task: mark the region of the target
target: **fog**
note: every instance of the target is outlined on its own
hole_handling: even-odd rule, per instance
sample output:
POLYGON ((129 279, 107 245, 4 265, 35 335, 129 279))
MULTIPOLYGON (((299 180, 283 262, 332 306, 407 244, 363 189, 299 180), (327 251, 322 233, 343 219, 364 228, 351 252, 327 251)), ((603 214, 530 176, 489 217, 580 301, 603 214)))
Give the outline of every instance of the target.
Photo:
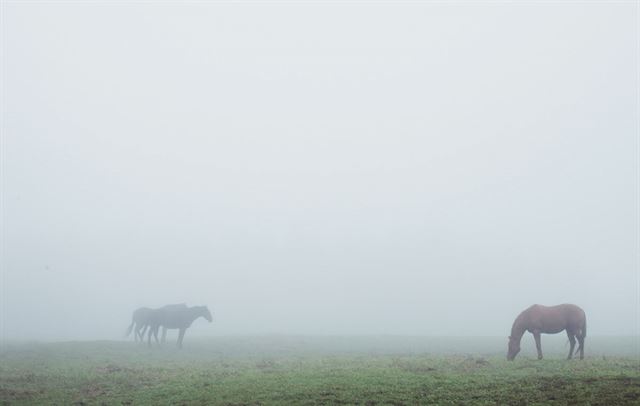
POLYGON ((47 340, 121 339, 135 308, 176 303, 210 306, 214 323, 198 320, 187 335, 388 335, 506 336, 517 313, 532 304, 576 303, 586 310, 590 335, 640 335, 638 215, 638 5, 633 3, 502 3, 274 2, 263 4, 252 2, 110 2, 2 2, 1 338, 47 340))

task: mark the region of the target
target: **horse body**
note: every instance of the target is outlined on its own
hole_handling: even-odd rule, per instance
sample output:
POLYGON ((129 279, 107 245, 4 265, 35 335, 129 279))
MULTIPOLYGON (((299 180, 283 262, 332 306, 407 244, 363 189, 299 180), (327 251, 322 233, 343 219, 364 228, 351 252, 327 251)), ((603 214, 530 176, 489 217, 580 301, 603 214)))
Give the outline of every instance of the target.
POLYGON ((514 321, 509 339, 509 345, 507 357, 508 360, 513 360, 520 350, 520 341, 525 332, 528 331, 534 335, 538 355, 538 359, 542 359, 541 340, 540 334, 556 334, 566 329, 570 344, 570 348, 568 359, 572 358, 577 338, 579 345, 576 354, 580 351, 580 359, 584 359, 584 341, 586 337, 586 317, 584 311, 578 306, 571 304, 563 304, 555 306, 545 306, 536 304, 523 311, 514 321))
POLYGON ((144 335, 150 325, 151 320, 155 311, 163 309, 182 308, 188 308, 184 302, 180 304, 171 304, 158 309, 154 309, 146 307, 142 307, 137 309, 133 312, 131 325, 127 329, 125 336, 129 336, 132 331, 134 331, 134 338, 136 342, 139 340, 144 342, 144 335))
POLYGON ((142 307, 135 310, 132 315, 132 321, 126 331, 125 336, 129 336, 132 331, 134 331, 134 340, 137 342, 139 338, 142 342, 145 331, 148 325, 147 321, 153 309, 145 307, 142 307))
POLYGON ((177 343, 178 347, 182 349, 182 341, 187 328, 199 317, 203 317, 210 322, 213 320, 210 312, 206 306, 187 307, 186 305, 181 307, 175 306, 166 306, 160 309, 155 310, 152 312, 149 320, 148 345, 151 346, 151 336, 153 335, 157 343, 158 341, 157 334, 160 326, 163 326, 163 342, 166 335, 166 329, 179 329, 179 335, 177 343))

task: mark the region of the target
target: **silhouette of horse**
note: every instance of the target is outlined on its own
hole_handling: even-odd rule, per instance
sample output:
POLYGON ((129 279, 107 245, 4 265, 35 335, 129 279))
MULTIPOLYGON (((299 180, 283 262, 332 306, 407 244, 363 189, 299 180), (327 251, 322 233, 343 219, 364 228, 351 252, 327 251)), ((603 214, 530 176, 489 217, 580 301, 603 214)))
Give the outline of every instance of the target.
POLYGON ((145 331, 148 325, 147 321, 151 312, 154 310, 146 307, 142 307, 137 309, 133 313, 132 317, 132 321, 126 331, 125 337, 128 337, 134 329, 134 339, 136 342, 140 339, 142 342, 145 331))
POLYGON ((157 335, 159 327, 163 326, 163 337, 168 329, 179 329, 179 336, 177 342, 178 347, 182 349, 182 343, 186 329, 199 317, 203 317, 210 322, 212 322, 212 316, 209 310, 206 306, 200 306, 190 307, 167 306, 152 311, 149 318, 148 345, 151 346, 151 336, 154 336, 156 343, 158 343, 157 335))
MULTIPOLYGON (((125 337, 129 336, 133 330, 135 331, 134 335, 134 339, 137 343, 137 340, 144 341, 144 335, 146 331, 149 326, 149 322, 151 315, 154 311, 160 309, 153 309, 146 307, 142 307, 137 309, 133 313, 132 317, 132 321, 126 331, 125 337)), ((187 308, 186 303, 178 304, 167 305, 162 308, 187 308)))
POLYGON ((521 338, 527 330, 534 335, 539 360, 543 358, 541 347, 541 333, 550 334, 556 334, 566 329, 570 344, 570 351, 567 359, 570 359, 580 351, 580 359, 584 359, 584 341, 586 337, 586 319, 585 312, 578 306, 571 304, 563 304, 549 307, 541 305, 535 304, 523 311, 514 321, 509 339, 507 359, 512 361, 520 351, 520 346, 521 338), (576 337, 580 347, 573 353, 576 342, 576 337))

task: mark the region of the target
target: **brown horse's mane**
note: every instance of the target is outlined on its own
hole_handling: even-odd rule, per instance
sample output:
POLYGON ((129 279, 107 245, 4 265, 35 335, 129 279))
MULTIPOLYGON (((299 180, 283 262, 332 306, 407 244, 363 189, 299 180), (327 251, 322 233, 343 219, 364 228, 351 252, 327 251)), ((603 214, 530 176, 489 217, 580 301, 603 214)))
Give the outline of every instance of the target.
POLYGON ((526 323, 526 318, 531 307, 529 307, 520 313, 516 318, 513 323, 511 331, 511 338, 516 339, 521 338, 527 328, 522 325, 526 323))

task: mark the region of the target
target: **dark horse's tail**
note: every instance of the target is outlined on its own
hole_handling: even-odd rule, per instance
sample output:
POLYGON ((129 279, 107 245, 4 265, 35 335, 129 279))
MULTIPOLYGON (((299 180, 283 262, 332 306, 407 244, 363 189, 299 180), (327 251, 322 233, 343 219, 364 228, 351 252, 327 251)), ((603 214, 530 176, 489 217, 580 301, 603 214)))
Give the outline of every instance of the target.
POLYGON ((587 326, 586 317, 585 319, 582 328, 577 335, 579 338, 579 345, 574 354, 574 356, 578 354, 578 353, 584 346, 584 339, 586 338, 587 334, 587 326))

